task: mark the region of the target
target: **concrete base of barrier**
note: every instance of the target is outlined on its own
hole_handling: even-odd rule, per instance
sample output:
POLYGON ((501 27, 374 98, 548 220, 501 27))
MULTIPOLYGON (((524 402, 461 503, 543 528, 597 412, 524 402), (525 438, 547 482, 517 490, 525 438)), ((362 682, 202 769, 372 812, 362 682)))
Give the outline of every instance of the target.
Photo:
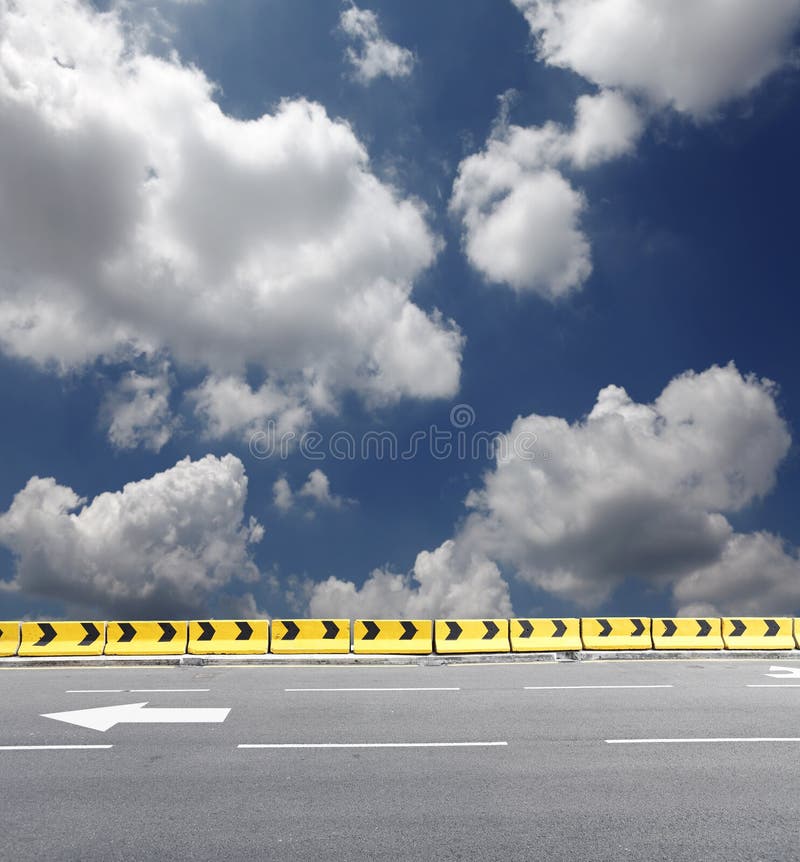
POLYGON ((0 668, 49 667, 176 667, 219 666, 386 665, 437 666, 457 664, 495 663, 499 664, 544 662, 559 663, 610 661, 686 661, 690 660, 713 661, 800 660, 800 649, 768 651, 746 650, 627 651, 623 650, 605 651, 470 654, 450 655, 320 654, 197 655, 163 656, 0 657, 0 668))

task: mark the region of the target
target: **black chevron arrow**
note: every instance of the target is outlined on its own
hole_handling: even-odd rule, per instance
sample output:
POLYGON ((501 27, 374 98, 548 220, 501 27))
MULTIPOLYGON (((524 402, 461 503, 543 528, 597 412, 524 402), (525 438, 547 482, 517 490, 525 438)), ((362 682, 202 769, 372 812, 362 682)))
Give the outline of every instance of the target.
POLYGON ((296 623, 291 620, 281 620, 282 625, 285 627, 286 631, 283 640, 294 640, 299 634, 300 630, 296 623))
POLYGON ((51 643, 56 638, 56 632, 51 623, 39 623, 39 626, 42 632, 42 636, 40 640, 33 645, 43 647, 51 643))
POLYGON ((133 625, 129 622, 120 622, 119 626, 123 633, 119 639, 118 643, 127 643, 132 641, 135 637, 136 631, 133 625))
POLYGON ((2 638, 3 634, 3 630, 4 629, 0 628, 0 638, 2 638))
POLYGON ((524 638, 530 638, 533 634, 534 628, 532 623, 527 619, 521 619, 517 621, 520 626, 521 630, 519 637, 524 638))
POLYGON ((202 630, 202 634, 198 637, 198 641, 208 641, 212 640, 216 632, 214 627, 210 621, 199 621, 198 624, 202 630))
POLYGON ((738 619, 733 619, 732 624, 733 629, 729 636, 736 637, 742 636, 746 630, 746 625, 742 620, 738 619))
POLYGON ((765 622, 767 626, 766 635, 768 637, 778 636, 779 631, 780 627, 778 623, 775 619, 766 619, 765 622))
POLYGON ((412 640, 418 631, 417 626, 411 621, 401 621, 401 626, 403 627, 404 631, 398 640, 412 640))
POLYGON ((612 631, 612 627, 608 620, 602 618, 598 620, 602 630, 598 633, 600 637, 608 637, 612 631))
POLYGON ((374 640, 378 636, 380 629, 378 625, 372 620, 366 620, 362 621, 366 631, 363 640, 374 640))
POLYGON ((236 621, 236 624, 240 631, 239 635, 234 639, 239 640, 249 640, 253 634, 252 626, 246 621, 236 621))
POLYGON ((177 635, 177 631, 171 623, 167 622, 159 622, 159 626, 161 627, 163 633, 158 642, 169 642, 177 635))
POLYGON ((669 619, 662 619, 662 623, 664 627, 663 637, 670 637, 674 636, 677 630, 677 626, 673 620, 669 619))
POLYGON ((322 620, 325 630, 325 634, 323 635, 323 639, 335 639, 339 633, 340 630, 338 625, 333 620, 322 620))
POLYGON ((554 637, 563 637, 566 632, 567 627, 563 620, 559 619, 553 619, 554 631, 554 637))
POLYGON ((644 634, 645 630, 644 624, 641 619, 637 618, 629 618, 634 627, 633 636, 640 636, 644 634))
POLYGON ((484 620, 483 623, 486 629, 486 633, 482 639, 487 640, 493 639, 499 632, 500 630, 494 621, 490 620, 484 620))
POLYGON ((698 626, 698 637, 706 637, 711 634, 712 626, 708 621, 704 619, 696 619, 698 626))
POLYGON ((456 640, 459 638, 463 631, 462 627, 455 621, 446 621, 446 626, 447 624, 449 630, 448 634, 445 638, 445 640, 456 640))
POLYGON ((97 627, 91 622, 84 622, 82 625, 86 633, 84 639, 79 644, 79 646, 88 646, 92 644, 100 637, 100 633, 97 627))

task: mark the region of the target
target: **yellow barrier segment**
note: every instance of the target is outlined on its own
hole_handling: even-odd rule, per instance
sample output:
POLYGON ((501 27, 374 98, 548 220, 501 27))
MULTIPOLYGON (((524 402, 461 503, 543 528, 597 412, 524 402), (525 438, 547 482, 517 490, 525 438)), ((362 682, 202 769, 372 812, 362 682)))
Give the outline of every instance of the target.
POLYGON ((456 620, 435 620, 435 652, 440 653, 473 653, 510 652, 509 631, 509 623, 507 619, 460 619, 456 620))
POLYGON ((776 618, 756 617, 722 618, 722 633, 725 649, 793 649, 795 645, 793 634, 793 618, 780 617, 776 618))
POLYGON ((23 622, 21 626, 21 639, 18 656, 47 656, 102 655, 105 640, 105 623, 101 621, 80 622, 72 621, 55 621, 51 622, 23 622))
POLYGON ((651 628, 651 618, 629 617, 615 618, 581 618, 581 636, 584 648, 590 650, 645 649, 652 649, 651 628))
POLYGON ((358 654, 430 654, 433 650, 433 625, 431 620, 355 620, 354 625, 354 652, 358 654))
POLYGON ((186 652, 187 642, 187 621, 112 621, 107 623, 107 641, 105 651, 105 655, 181 655, 186 652))
POLYGON ((515 652, 546 651, 565 651, 582 650, 580 635, 580 620, 576 618, 516 618, 510 620, 510 638, 511 650, 515 652))
POLYGON ((20 623, 17 621, 0 621, 0 656, 12 656, 16 655, 20 644, 20 623))
POLYGON ((655 649, 723 649, 721 618, 652 618, 652 631, 653 645, 655 649))
POLYGON ((797 647, 800 648, 800 618, 794 618, 794 637, 797 647))
POLYGON ((276 654, 302 654, 306 653, 345 654, 350 652, 350 619, 295 619, 291 620, 272 620, 270 652, 276 654))
POLYGON ((189 621, 188 654, 263 654, 267 653, 269 634, 267 620, 203 620, 205 621, 189 621))

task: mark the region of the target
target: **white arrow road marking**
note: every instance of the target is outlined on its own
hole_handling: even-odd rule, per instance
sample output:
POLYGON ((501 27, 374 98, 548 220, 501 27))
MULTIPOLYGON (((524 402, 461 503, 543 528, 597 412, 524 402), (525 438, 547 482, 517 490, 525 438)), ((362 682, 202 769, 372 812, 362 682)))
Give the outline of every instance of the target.
POLYGON ((771 673, 764 674, 770 677, 777 678, 800 678, 800 668, 789 668, 777 666, 771 666, 770 669, 771 673))
POLYGON ((41 716, 104 732, 120 723, 219 723, 224 721, 231 708, 157 708, 145 709, 147 702, 137 703, 62 712, 42 715, 41 716))

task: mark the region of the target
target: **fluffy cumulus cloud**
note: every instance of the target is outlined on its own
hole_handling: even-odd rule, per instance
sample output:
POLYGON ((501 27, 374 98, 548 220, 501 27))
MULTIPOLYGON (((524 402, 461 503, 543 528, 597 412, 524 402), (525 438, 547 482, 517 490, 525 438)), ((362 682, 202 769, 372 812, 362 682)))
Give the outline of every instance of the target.
POLYGON ((340 13, 340 28, 358 47, 347 47, 345 56, 352 67, 355 78, 363 84, 368 84, 376 78, 384 75, 391 78, 406 77, 411 74, 414 64, 414 56, 412 52, 386 39, 381 30, 377 16, 374 12, 352 5, 340 13))
POLYGON ((528 22, 536 41, 538 56, 550 65, 570 69, 602 87, 619 87, 642 95, 657 106, 668 106, 699 118, 709 114, 731 99, 747 95, 769 75, 786 64, 792 34, 800 19, 800 0, 772 0, 766 3, 755 3, 750 0, 693 0, 689 3, 677 3, 670 0, 513 0, 528 22))
POLYGON ((178 421, 172 415, 169 402, 170 390, 168 367, 164 365, 152 374, 144 374, 133 371, 127 372, 119 382, 105 398, 102 413, 106 421, 108 437, 113 446, 119 449, 130 449, 140 445, 153 451, 159 451, 171 437, 178 421))
POLYGON ((359 589, 354 583, 332 577, 313 586, 310 591, 309 612, 312 616, 377 617, 425 618, 454 616, 477 617, 492 615, 502 617, 511 616, 512 610, 508 588, 496 564, 479 552, 474 552, 450 539, 432 552, 424 551, 418 554, 412 573, 407 576, 376 569, 359 589))
POLYGON ((419 554, 411 578, 378 570, 360 587, 332 578, 313 587, 310 608, 320 612, 380 613, 383 607, 402 614, 510 614, 507 585, 499 567, 544 592, 586 609, 600 607, 627 578, 674 589, 675 605, 688 614, 710 609, 743 613, 790 613, 800 609, 800 560, 797 552, 769 533, 737 534, 726 517, 767 494, 776 482, 776 472, 790 445, 790 434, 776 407, 774 386, 770 381, 742 375, 732 364, 674 378, 652 403, 637 403, 618 385, 602 388, 589 414, 573 424, 559 417, 534 414, 516 419, 499 448, 496 465, 466 500, 471 513, 454 537, 436 550, 419 554))
POLYGON ((315 469, 310 472, 306 481, 296 493, 292 490, 288 481, 284 476, 277 479, 273 485, 273 504, 282 512, 286 512, 293 507, 298 497, 306 498, 312 502, 316 507, 340 510, 355 504, 355 500, 332 493, 328 476, 321 469, 315 469))
MULTIPOLYGON (((234 610, 237 601, 219 592, 233 581, 254 582, 260 575, 248 548, 263 537, 263 528, 253 519, 246 523, 243 512, 247 494, 247 479, 242 463, 231 454, 220 458, 210 455, 193 462, 187 457, 168 470, 141 481, 126 484, 121 491, 102 493, 89 502, 53 478, 32 477, 0 519, 0 543, 12 551, 16 562, 14 580, 0 582, 0 588, 63 601, 113 617, 203 616, 219 607, 234 610)), ((243 609, 255 607, 251 594, 240 601, 243 609)))
POLYGON ((579 288, 592 272, 590 246, 580 227, 580 219, 587 203, 584 197, 559 170, 560 166, 587 168, 632 151, 643 124, 636 108, 616 91, 602 91, 598 94, 581 96, 576 102, 574 128, 568 130, 555 123, 530 128, 507 124, 504 110, 483 151, 461 161, 449 208, 463 220, 465 252, 471 264, 490 281, 507 284, 516 290, 533 292, 553 300, 579 288))
POLYGON ((67 370, 95 360, 165 352, 175 361, 208 367, 210 376, 197 401, 213 432, 252 424, 259 410, 312 409, 333 404, 338 393, 352 389, 370 401, 387 402, 405 396, 429 398, 451 395, 458 388, 462 339, 454 323, 424 312, 409 300, 415 278, 435 259, 440 243, 427 226, 424 207, 373 175, 366 150, 346 122, 329 117, 321 105, 301 99, 284 100, 272 112, 247 121, 230 117, 214 101, 214 86, 198 68, 150 54, 121 24, 115 12, 99 13, 80 0, 0 1, 0 247, 0 347, 9 354, 67 370), (263 369, 263 387, 252 392, 245 409, 224 396, 242 382, 245 367, 263 369), (282 402, 280 392, 299 406, 282 402))

